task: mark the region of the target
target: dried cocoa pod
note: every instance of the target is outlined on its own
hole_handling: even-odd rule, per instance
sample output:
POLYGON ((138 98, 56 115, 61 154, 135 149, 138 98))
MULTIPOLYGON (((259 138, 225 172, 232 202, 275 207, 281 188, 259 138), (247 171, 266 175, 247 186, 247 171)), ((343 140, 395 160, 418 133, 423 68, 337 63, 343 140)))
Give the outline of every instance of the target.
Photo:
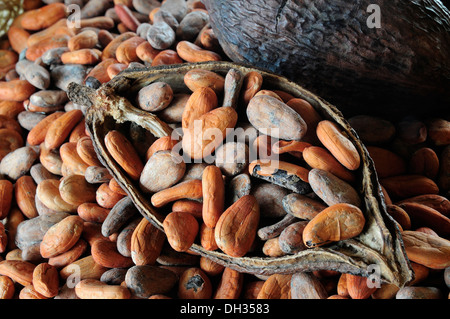
MULTIPOLYGON (((383 280, 401 285, 410 280, 412 276, 401 242, 401 238, 394 221, 388 217, 383 204, 383 200, 378 182, 374 174, 374 166, 361 142, 336 108, 297 85, 285 79, 261 70, 256 70, 262 74, 265 83, 271 88, 289 93, 293 96, 306 99, 323 118, 336 122, 339 128, 356 148, 361 160, 358 170, 361 178, 355 181, 367 209, 367 229, 357 237, 341 241, 326 247, 303 251, 296 254, 268 260, 227 256, 220 252, 207 251, 195 243, 189 248, 217 262, 237 270, 257 274, 293 273, 305 269, 311 270, 329 268, 355 274, 364 274, 368 264, 380 264, 383 280), (373 240, 374 236, 383 239, 373 240)), ((140 88, 156 81, 165 81, 175 88, 185 86, 187 72, 200 69, 220 75, 223 80, 230 68, 238 68, 244 75, 256 69, 225 62, 205 62, 194 65, 184 66, 163 66, 150 70, 127 70, 95 91, 75 84, 70 87, 69 99, 91 107, 86 116, 87 128, 93 139, 97 154, 104 165, 109 168, 113 176, 130 195, 133 201, 142 213, 161 229, 164 215, 143 196, 136 186, 123 172, 106 149, 104 143, 104 137, 112 127, 118 127, 127 122, 135 122, 147 129, 157 137, 170 135, 172 131, 168 126, 152 114, 134 108, 126 97, 134 97, 140 88)))

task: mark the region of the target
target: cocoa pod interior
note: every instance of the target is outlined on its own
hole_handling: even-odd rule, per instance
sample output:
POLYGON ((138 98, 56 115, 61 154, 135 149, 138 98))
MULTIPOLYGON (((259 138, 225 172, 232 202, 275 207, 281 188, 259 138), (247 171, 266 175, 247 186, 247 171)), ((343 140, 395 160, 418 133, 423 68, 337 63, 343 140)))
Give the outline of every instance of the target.
POLYGON ((283 274, 324 269, 336 270, 345 273, 367 276, 368 267, 375 264, 379 266, 381 281, 401 286, 412 280, 414 275, 404 250, 400 232, 393 219, 387 214, 381 189, 377 179, 373 163, 364 146, 338 109, 324 100, 284 77, 246 65, 227 62, 204 62, 178 65, 163 66, 146 69, 125 70, 96 90, 73 83, 70 84, 68 94, 70 101, 89 106, 86 115, 86 127, 92 137, 94 146, 99 159, 126 192, 144 217, 162 231, 164 214, 152 206, 148 195, 144 196, 137 185, 124 172, 107 151, 104 141, 105 135, 112 129, 125 129, 128 122, 134 122, 151 132, 156 137, 171 135, 171 128, 153 114, 135 108, 129 100, 139 89, 156 81, 162 81, 170 84, 174 91, 188 90, 183 81, 184 74, 193 69, 205 69, 224 75, 232 68, 239 69, 244 75, 255 70, 262 74, 265 88, 283 90, 297 97, 303 98, 310 102, 323 117, 333 121, 341 127, 356 146, 362 158, 362 164, 356 173, 359 180, 358 190, 364 202, 367 222, 364 231, 357 237, 326 246, 310 249, 291 255, 275 258, 248 255, 244 257, 231 257, 218 251, 208 251, 197 244, 191 245, 191 251, 207 257, 220 264, 241 272, 259 275, 283 274))
POLYGON ((360 113, 372 114, 392 118, 399 117, 403 112, 423 114, 433 111, 448 115, 448 107, 450 99, 450 10, 439 0, 416 1, 394 0, 367 0, 347 1, 343 0, 295 1, 278 0, 260 1, 232 0, 204 0, 205 5, 210 15, 211 25, 226 55, 234 62, 244 62, 285 76, 337 106, 348 117, 360 113), (372 15, 379 13, 380 28, 372 28, 366 23, 375 21, 372 15), (371 9, 376 4, 380 10, 371 9))

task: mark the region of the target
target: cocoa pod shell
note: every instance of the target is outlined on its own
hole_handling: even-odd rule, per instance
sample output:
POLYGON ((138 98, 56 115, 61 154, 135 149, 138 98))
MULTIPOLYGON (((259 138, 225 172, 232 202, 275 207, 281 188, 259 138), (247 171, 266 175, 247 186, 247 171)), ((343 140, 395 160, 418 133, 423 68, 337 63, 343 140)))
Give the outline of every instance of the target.
POLYGON ((97 89, 88 88, 75 83, 69 84, 68 95, 71 102, 88 106, 86 114, 86 128, 93 141, 94 147, 99 159, 125 191, 140 213, 158 228, 163 231, 164 214, 152 205, 148 197, 143 194, 136 183, 126 175, 107 150, 104 140, 107 133, 112 130, 121 130, 127 122, 135 122, 158 138, 171 135, 173 129, 155 115, 136 108, 130 102, 141 88, 157 81, 167 82, 175 92, 190 92, 183 80, 186 73, 192 70, 200 70, 212 71, 224 77, 231 68, 239 70, 244 76, 252 71, 257 71, 262 75, 266 88, 285 92, 308 101, 322 117, 337 124, 355 146, 361 158, 361 165, 355 172, 357 190, 360 194, 365 213, 366 223, 364 231, 357 237, 340 241, 328 246, 305 250, 292 255, 275 258, 265 258, 257 256, 231 257, 219 251, 208 251, 195 242, 190 248, 190 251, 209 258, 215 262, 241 272, 259 275, 291 274, 301 271, 310 271, 326 269, 357 275, 367 275, 367 266, 373 264, 380 265, 381 280, 401 287, 414 278, 413 272, 405 252, 400 232, 395 222, 387 213, 380 185, 375 172, 374 164, 362 142, 337 108, 328 102, 286 78, 264 70, 237 63, 215 61, 177 65, 156 66, 149 69, 127 69, 97 89))

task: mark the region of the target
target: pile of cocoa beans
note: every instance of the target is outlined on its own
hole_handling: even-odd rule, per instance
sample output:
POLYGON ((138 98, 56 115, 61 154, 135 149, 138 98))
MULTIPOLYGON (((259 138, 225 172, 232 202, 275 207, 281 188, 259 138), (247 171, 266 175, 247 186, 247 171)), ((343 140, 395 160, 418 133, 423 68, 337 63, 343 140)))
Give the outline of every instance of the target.
POLYGON ((392 121, 362 114, 348 119, 372 156, 388 210, 402 232, 406 252, 415 273, 414 281, 401 288, 389 284, 373 287, 367 284, 367 278, 328 270, 304 273, 258 276, 236 271, 189 252, 189 247, 196 241, 209 250, 221 250, 231 256, 242 256, 260 249, 265 256, 277 257, 359 235, 364 225, 363 210, 352 186, 355 181, 353 171, 359 167, 358 155, 333 123, 320 118, 304 100, 294 98, 285 92, 261 90, 258 74, 250 74, 242 83, 242 93, 239 99, 220 98, 227 80, 213 73, 203 74, 195 69, 184 78, 192 94, 176 93, 167 83, 159 82, 143 88, 132 102, 137 107, 155 114, 175 128, 181 128, 183 150, 192 159, 203 158, 206 145, 199 147, 191 124, 197 120, 220 130, 240 125, 233 104, 244 104, 246 123, 241 127, 268 128, 273 109, 289 114, 278 123, 279 135, 261 135, 250 143, 216 144, 214 164, 185 164, 173 150, 181 141, 170 137, 155 139, 131 124, 127 136, 117 130, 109 131, 104 141, 109 152, 133 181, 148 195, 153 206, 168 211, 162 233, 138 212, 131 199, 97 157, 92 139, 85 127, 86 107, 69 101, 67 91, 71 81, 97 89, 125 69, 184 63, 227 60, 210 26, 208 12, 199 0, 59 0, 24 0, 24 13, 16 18, 7 35, 0 43, 0 293, 2 299, 391 299, 450 299, 450 122, 436 113, 426 119, 407 115, 401 120, 392 121), (251 146, 260 154, 288 156, 292 162, 277 162, 285 173, 282 179, 260 161, 246 162, 251 146), (337 229, 337 224, 346 222, 342 210, 349 215, 351 224, 337 229), (345 189, 345 199, 338 198, 336 189, 345 189), (297 177, 297 183, 286 183, 290 174, 297 177), (304 161, 305 170, 293 164, 295 160, 304 161), (258 178, 260 183, 250 183, 250 178, 258 178), (207 86, 202 81, 221 85, 207 86), (323 187, 332 183, 334 190, 323 187), (334 224, 324 223, 334 217, 334 224), (279 139, 276 143, 266 136, 279 139))

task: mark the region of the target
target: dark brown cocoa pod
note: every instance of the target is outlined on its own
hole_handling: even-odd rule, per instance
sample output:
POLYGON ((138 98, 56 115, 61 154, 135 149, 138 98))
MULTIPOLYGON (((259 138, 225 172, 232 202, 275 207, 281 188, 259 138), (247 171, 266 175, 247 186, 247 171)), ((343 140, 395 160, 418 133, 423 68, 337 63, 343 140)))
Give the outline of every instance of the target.
POLYGON ((236 63, 247 63, 286 76, 340 108, 347 115, 366 114, 400 116, 404 111, 428 114, 433 109, 438 114, 438 110, 447 111, 450 98, 450 91, 443 88, 450 86, 449 55, 450 49, 450 11, 439 1, 371 0, 320 2, 274 0, 250 2, 245 0, 232 1, 222 0, 205 0, 204 4, 209 13, 211 26, 227 56, 236 63))

